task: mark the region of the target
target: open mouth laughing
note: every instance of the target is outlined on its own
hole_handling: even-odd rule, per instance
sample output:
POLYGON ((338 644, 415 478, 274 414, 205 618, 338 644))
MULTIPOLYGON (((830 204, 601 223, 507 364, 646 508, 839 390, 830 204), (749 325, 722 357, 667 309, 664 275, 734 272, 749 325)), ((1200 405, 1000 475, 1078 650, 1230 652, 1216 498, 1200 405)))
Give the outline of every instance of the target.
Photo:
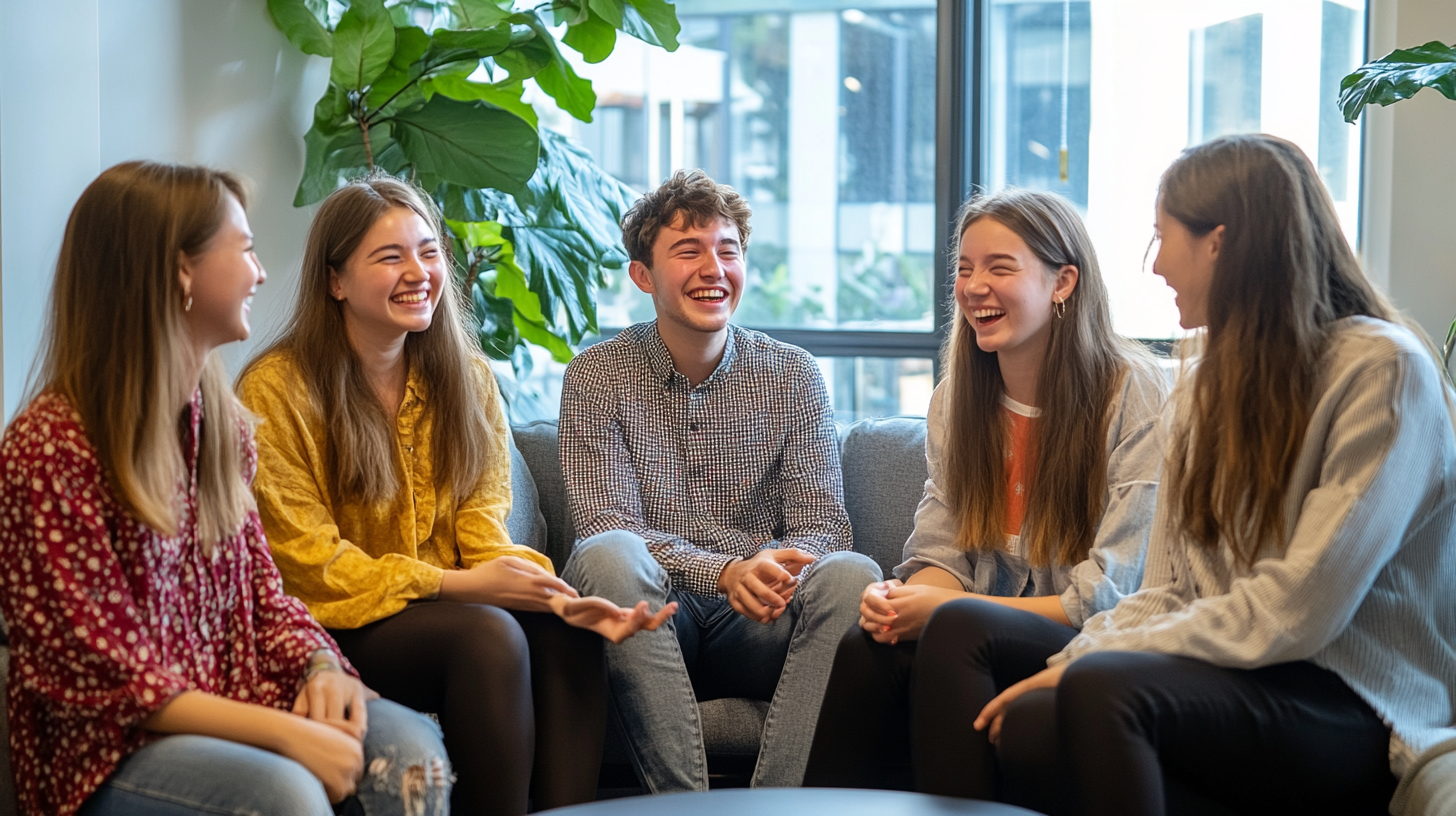
POLYGON ((705 287, 691 290, 688 294, 690 298, 696 301, 715 304, 724 302, 728 296, 728 292, 725 288, 719 287, 705 287))
POLYGON ((1006 314, 1005 310, 993 308, 974 309, 972 316, 977 326, 989 326, 1004 318, 1006 314))

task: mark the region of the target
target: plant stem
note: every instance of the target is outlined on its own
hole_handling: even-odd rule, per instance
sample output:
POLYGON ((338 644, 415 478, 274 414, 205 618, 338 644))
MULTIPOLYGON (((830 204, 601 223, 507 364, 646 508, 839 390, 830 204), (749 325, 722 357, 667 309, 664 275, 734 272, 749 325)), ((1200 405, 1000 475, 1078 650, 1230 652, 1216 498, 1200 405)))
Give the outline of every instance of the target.
POLYGON ((361 118, 359 124, 361 130, 366 157, 370 170, 374 170, 374 164, 372 156, 372 150, 369 133, 369 124, 367 119, 361 118))

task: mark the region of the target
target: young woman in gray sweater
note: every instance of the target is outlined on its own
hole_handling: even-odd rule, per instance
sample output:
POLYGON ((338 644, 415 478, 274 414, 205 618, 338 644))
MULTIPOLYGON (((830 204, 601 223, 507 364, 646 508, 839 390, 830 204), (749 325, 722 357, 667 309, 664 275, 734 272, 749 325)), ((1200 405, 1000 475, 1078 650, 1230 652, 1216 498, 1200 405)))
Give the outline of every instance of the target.
POLYGON ((1142 346, 1113 333, 1108 296, 1089 234, 1072 203, 1055 194, 1011 188, 968 200, 957 218, 956 314, 942 367, 948 373, 930 400, 926 453, 929 478, 895 580, 873 583, 862 594, 860 627, 845 635, 837 649, 805 775, 805 785, 840 787, 913 785, 923 792, 985 799, 1025 797, 999 784, 996 752, 970 725, 987 702, 1010 685, 1035 673, 1074 637, 1084 621, 1136 591, 1141 581, 1163 455, 1155 428, 1168 390, 1168 378, 1142 346))
POLYGON ((1456 449, 1449 392, 1427 341, 1409 329, 1363 275, 1313 165, 1295 145, 1268 135, 1224 137, 1186 151, 1164 174, 1157 205, 1158 248, 1154 269, 1176 292, 1183 327, 1206 328, 1203 352, 1171 401, 1168 454, 1142 589, 1091 620, 1045 670, 1009 688, 986 706, 974 725, 1004 744, 1012 734, 1044 743, 1042 756, 1019 755, 1017 774, 1040 773, 1051 783, 1069 773, 1068 809, 1087 814, 1159 814, 1211 803, 1242 813, 1401 813, 1397 783, 1456 740, 1451 690, 1456 683, 1456 449))

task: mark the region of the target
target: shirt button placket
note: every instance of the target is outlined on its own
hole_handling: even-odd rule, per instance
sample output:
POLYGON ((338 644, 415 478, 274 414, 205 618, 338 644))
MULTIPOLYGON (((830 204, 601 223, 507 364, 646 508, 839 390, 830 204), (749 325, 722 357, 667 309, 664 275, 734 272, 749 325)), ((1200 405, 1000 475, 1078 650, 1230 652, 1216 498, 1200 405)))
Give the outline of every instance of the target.
POLYGON ((702 415, 706 402, 704 389, 693 389, 690 393, 687 428, 688 430, 686 446, 688 453, 690 472, 690 482, 697 492, 706 489, 706 472, 707 452, 704 448, 704 437, 700 432, 704 426, 702 415))

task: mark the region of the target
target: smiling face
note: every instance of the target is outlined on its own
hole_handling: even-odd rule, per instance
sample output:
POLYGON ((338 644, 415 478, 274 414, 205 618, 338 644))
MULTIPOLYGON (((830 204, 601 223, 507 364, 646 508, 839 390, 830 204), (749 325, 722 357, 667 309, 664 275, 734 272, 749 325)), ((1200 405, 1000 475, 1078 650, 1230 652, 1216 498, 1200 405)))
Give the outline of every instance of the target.
POLYGON ((1056 301, 1071 296, 1078 277, 1078 269, 1071 265, 1053 271, 1037 257, 1018 234, 994 218, 982 217, 970 224, 961 236, 955 292, 958 309, 974 332, 978 346, 984 351, 1006 355, 1029 351, 1044 352, 1056 301))
POLYGON ((203 354, 223 344, 248 339, 251 329, 249 320, 251 299, 257 287, 266 280, 266 274, 253 249, 253 238, 244 210, 236 197, 227 193, 224 218, 218 229, 199 252, 193 255, 183 254, 179 264, 179 279, 192 304, 183 316, 193 340, 203 354))
POLYGON ((446 263, 436 235, 424 218, 406 207, 393 207, 376 221, 340 269, 331 269, 329 287, 331 296, 342 303, 345 323, 352 337, 366 336, 386 345, 402 341, 406 334, 429 329, 435 308, 446 281, 446 263))
POLYGON ((652 295, 660 328, 665 324, 690 331, 710 334, 723 332, 741 297, 745 276, 744 255, 737 226, 727 219, 717 219, 701 226, 690 226, 681 216, 674 224, 661 229, 653 246, 651 267, 635 260, 629 267, 630 277, 642 291, 652 295))
POLYGON ((1181 326, 1186 329, 1196 329, 1207 325, 1209 293, 1225 227, 1221 224, 1203 236, 1196 236, 1178 219, 1168 214, 1159 205, 1156 217, 1156 231, 1159 244, 1152 271, 1163 278, 1166 284, 1175 291, 1181 326))

